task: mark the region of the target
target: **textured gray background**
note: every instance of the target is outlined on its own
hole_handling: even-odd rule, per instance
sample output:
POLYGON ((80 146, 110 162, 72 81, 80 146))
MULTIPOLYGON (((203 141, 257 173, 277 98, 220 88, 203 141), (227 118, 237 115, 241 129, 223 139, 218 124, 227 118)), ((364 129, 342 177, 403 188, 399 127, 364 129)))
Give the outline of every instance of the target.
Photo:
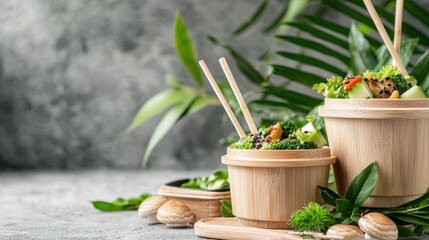
MULTIPOLYGON (((150 135, 160 118, 156 118, 129 135, 121 134, 141 105, 155 93, 165 88, 165 75, 172 72, 189 84, 193 83, 175 53, 172 38, 172 26, 176 10, 180 10, 198 49, 199 57, 206 59, 209 65, 218 71, 217 58, 226 54, 220 47, 213 46, 207 39, 208 34, 222 36, 247 19, 256 6, 249 1, 214 1, 130 0, 126 1, 64 0, 1 0, 0 8, 0 168, 56 168, 107 167, 134 168, 139 166, 150 135)), ((223 109, 212 107, 181 121, 162 143, 162 147, 156 148, 150 162, 149 167, 188 168, 213 168, 221 164, 219 158, 225 149, 217 142, 233 130, 228 122, 222 123, 223 109)), ((247 54, 254 59, 263 52, 257 50, 266 39, 256 36, 240 43, 240 49, 253 49, 247 54)), ((279 4, 274 3, 269 7, 274 8, 279 4)))
MULTIPOLYGON (((207 39, 207 35, 224 36, 248 18, 260 1, 238 0, 195 1, 187 0, 0 0, 0 169, 36 168, 47 169, 66 169, 103 167, 126 168, 139 168, 146 145, 160 117, 153 119, 129 135, 122 134, 137 111, 144 102, 156 93, 166 88, 165 77, 170 72, 189 84, 194 84, 182 65, 174 50, 172 38, 172 26, 176 10, 180 10, 194 40, 200 58, 204 58, 217 77, 223 77, 216 59, 228 55, 223 49, 212 44, 207 39)), ((149 163, 149 167, 182 169, 197 168, 214 168, 221 165, 219 158, 226 150, 218 142, 219 138, 225 137, 233 130, 229 121, 223 122, 223 109, 215 106, 181 120, 155 150, 149 163)), ((263 54, 271 40, 261 35, 257 28, 245 33, 243 37, 232 41, 239 51, 253 61, 263 54)), ((278 13, 280 0, 270 2, 269 11, 278 13)), ((245 90, 250 89, 249 83, 238 78, 239 86, 245 90)), ((274 14, 265 14, 262 21, 265 25, 273 18, 274 14)), ((233 71, 240 77, 239 72, 233 67, 233 71)), ((429 2, 419 1, 427 6, 429 2)), ((345 18, 338 21, 350 21, 345 18)))

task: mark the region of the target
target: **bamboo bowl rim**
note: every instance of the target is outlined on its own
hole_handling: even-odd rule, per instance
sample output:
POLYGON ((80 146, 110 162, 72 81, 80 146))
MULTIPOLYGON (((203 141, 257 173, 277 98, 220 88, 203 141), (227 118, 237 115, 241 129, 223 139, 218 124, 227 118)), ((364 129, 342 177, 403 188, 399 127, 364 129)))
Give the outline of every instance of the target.
POLYGON ((325 105, 318 107, 319 115, 323 117, 346 118, 379 119, 391 118, 402 119, 420 119, 429 118, 429 99, 374 99, 337 99, 325 98, 325 105))
POLYGON ((294 150, 251 150, 235 149, 227 148, 227 155, 222 156, 222 163, 232 166, 255 167, 277 167, 290 168, 303 167, 326 166, 336 162, 336 156, 331 156, 329 147, 326 147, 318 149, 294 150))

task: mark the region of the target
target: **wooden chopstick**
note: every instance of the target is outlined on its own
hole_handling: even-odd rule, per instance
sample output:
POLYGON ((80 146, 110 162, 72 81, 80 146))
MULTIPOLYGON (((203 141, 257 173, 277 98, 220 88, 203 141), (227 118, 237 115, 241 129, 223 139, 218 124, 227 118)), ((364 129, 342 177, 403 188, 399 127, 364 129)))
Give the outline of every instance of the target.
MULTIPOLYGON (((402 0, 396 0, 395 20, 394 33, 394 38, 393 45, 399 56, 400 54, 401 43, 402 27, 403 9, 404 1, 402 0)), ((393 59, 392 64, 392 65, 396 65, 396 63, 393 59)))
POLYGON ((402 75, 407 76, 408 74, 406 69, 398 54, 393 46, 393 45, 384 27, 382 22, 377 13, 371 1, 372 0, 363 0, 369 13, 371 17, 374 22, 377 29, 386 46, 389 51, 399 70, 401 71, 402 75))
POLYGON ((222 68, 233 91, 239 104, 244 116, 247 123, 251 132, 251 133, 256 134, 258 133, 258 130, 256 126, 249 110, 240 91, 233 75, 225 58, 220 58, 219 61, 222 68))
POLYGON ((199 63, 209 82, 226 112, 231 121, 232 122, 235 129, 241 138, 245 137, 246 135, 238 120, 232 110, 226 99, 221 91, 209 69, 203 59, 199 63))

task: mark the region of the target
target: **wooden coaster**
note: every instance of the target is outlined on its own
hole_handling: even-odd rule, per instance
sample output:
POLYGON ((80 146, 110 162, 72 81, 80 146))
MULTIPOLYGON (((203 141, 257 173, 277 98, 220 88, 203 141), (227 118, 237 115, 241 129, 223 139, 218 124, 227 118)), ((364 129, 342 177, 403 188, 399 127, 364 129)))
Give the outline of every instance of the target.
POLYGON ((244 225, 236 218, 205 218, 207 219, 202 219, 195 223, 194 228, 195 234, 200 237, 221 239, 228 240, 259 240, 263 239, 278 240, 301 240, 300 236, 289 234, 286 230, 282 230, 268 229, 252 227, 244 225))

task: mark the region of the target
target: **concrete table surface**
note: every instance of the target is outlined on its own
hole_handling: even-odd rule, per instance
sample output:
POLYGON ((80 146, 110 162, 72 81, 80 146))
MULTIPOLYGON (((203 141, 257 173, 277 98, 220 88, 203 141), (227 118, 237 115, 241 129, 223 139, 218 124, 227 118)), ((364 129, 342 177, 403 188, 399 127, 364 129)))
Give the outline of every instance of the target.
POLYGON ((173 180, 207 175, 210 171, 168 171, 92 170, 90 171, 58 172, 0 172, 0 239, 186 239, 199 239, 194 233, 192 228, 182 229, 171 229, 161 225, 147 225, 144 219, 138 218, 136 211, 116 212, 101 212, 93 208, 90 202, 92 200, 113 200, 117 197, 133 197, 145 192, 156 193, 158 187, 167 182, 173 180))

